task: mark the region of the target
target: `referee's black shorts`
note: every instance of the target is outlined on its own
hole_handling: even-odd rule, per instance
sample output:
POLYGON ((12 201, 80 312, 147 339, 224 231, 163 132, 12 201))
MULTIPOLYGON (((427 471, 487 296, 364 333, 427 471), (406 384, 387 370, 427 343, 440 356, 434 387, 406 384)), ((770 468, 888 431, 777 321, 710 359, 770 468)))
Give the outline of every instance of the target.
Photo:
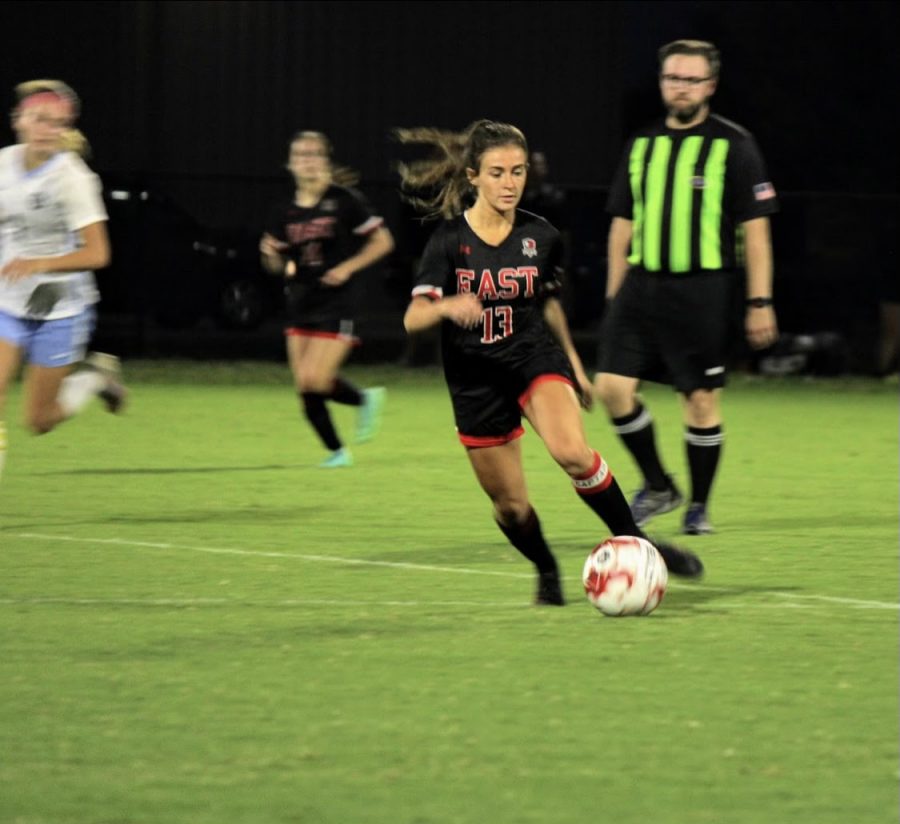
POLYGON ((732 294, 736 279, 732 271, 673 274, 650 273, 634 267, 627 274, 619 291, 608 307, 601 334, 598 371, 672 384, 678 391, 686 395, 697 389, 715 389, 725 386, 732 294))

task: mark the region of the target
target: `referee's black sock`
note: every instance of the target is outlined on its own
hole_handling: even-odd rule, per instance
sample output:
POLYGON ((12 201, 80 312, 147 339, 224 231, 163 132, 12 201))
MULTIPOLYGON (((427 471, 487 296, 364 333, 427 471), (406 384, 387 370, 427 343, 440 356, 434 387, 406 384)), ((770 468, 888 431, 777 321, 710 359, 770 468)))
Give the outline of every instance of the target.
POLYGON ((497 521, 498 526, 508 540, 521 554, 534 563, 539 572, 556 572, 558 568, 554 557, 542 533, 540 521, 533 507, 522 524, 504 525, 497 521))
POLYGON ((646 488, 659 491, 669 489, 670 482, 661 463, 656 446, 653 419, 648 410, 639 401, 634 411, 621 417, 611 418, 616 432, 634 458, 643 476, 646 488))
POLYGON ((342 444, 336 432, 325 402, 325 396, 319 393, 309 392, 300 392, 305 415, 325 446, 331 451, 335 451, 341 448, 342 444))
POLYGON ((341 404, 353 406, 361 406, 364 400, 362 392, 353 384, 346 380, 338 376, 334 381, 332 390, 329 399, 341 404))
POLYGON ((691 502, 705 504, 708 499, 721 454, 724 438, 722 425, 707 428, 687 427, 685 431, 686 448, 692 486, 691 502))

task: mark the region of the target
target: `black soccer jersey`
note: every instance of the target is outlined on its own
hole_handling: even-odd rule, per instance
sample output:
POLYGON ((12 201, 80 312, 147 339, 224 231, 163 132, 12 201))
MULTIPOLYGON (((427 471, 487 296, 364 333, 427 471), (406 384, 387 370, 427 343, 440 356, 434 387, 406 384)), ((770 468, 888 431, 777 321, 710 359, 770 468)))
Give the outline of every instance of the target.
POLYGON ((475 293, 484 306, 481 323, 475 329, 465 329, 445 319, 442 324, 442 341, 445 360, 455 353, 501 359, 536 344, 556 345, 543 320, 543 301, 560 290, 561 243, 558 231, 543 218, 517 209, 514 227, 508 237, 498 246, 491 246, 479 238, 462 215, 446 222, 435 231, 427 245, 419 265, 413 297, 424 296, 436 300, 456 294, 475 293))
POLYGON ((297 265, 296 276, 286 280, 286 292, 289 314, 293 320, 325 316, 348 311, 347 304, 354 278, 339 286, 324 286, 319 280, 327 271, 354 254, 359 249, 363 237, 381 226, 383 221, 357 190, 331 184, 314 207, 302 207, 293 202, 280 204, 271 212, 265 230, 279 240, 291 244, 284 254, 297 265))
POLYGON ((689 129, 669 129, 663 121, 637 133, 629 142, 613 182, 606 210, 613 215, 634 221, 629 263, 654 272, 682 273, 736 268, 735 238, 738 224, 777 212, 777 198, 754 138, 741 127, 716 115, 710 115, 701 123, 689 129))

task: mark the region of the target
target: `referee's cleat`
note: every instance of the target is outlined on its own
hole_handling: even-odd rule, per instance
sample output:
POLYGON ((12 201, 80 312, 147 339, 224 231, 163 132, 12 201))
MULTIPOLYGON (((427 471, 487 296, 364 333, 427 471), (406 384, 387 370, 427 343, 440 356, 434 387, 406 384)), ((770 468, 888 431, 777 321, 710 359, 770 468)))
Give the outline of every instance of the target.
POLYGON ((664 490, 653 490, 645 487, 636 494, 629 506, 637 526, 642 527, 654 517, 672 511, 681 505, 684 500, 682 495, 672 480, 668 478, 669 487, 664 490))
POLYGON ((552 571, 539 572, 537 590, 534 602, 535 606, 565 606, 565 600, 562 592, 561 583, 558 570, 550 570, 552 571))
POLYGON ((318 465, 321 468, 329 469, 351 467, 353 466, 353 459, 349 450, 343 447, 336 450, 332 451, 328 457, 318 465))
POLYGON ((355 439, 356 443, 363 443, 372 440, 380 429, 382 411, 387 391, 382 387, 374 387, 363 390, 363 402, 360 406, 357 415, 355 439))
POLYGON ((689 551, 680 548, 669 542, 647 538, 657 549, 664 560, 668 571, 674 575, 690 578, 700 578, 704 572, 704 566, 698 557, 689 551))
POLYGON ((689 535, 701 535, 712 534, 715 530, 707 517, 705 505, 701 503, 691 503, 685 514, 683 524, 683 533, 689 535))
POLYGON ((128 392, 122 381, 121 361, 117 356, 100 352, 90 352, 84 360, 85 367, 94 370, 105 378, 105 386, 98 392, 98 396, 104 403, 109 412, 116 414, 123 410, 128 396, 128 392))

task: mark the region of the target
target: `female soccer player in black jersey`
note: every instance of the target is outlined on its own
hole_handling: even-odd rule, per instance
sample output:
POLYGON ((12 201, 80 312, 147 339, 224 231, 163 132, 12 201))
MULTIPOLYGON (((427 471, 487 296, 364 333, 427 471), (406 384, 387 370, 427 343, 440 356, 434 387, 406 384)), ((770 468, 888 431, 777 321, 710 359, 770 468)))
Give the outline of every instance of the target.
POLYGON ((259 244, 263 265, 271 273, 284 276, 288 321, 286 332, 289 362, 307 418, 331 454, 319 465, 326 469, 350 466, 353 459, 336 432, 325 402, 329 400, 359 407, 356 441, 366 441, 374 435, 384 397, 382 387, 361 391, 337 374, 353 347, 359 342, 354 333, 355 302, 352 276, 387 255, 393 248, 392 235, 359 192, 335 182, 346 170, 335 173, 330 160, 330 143, 324 134, 306 131, 296 134, 290 145, 288 168, 295 180, 296 189, 293 201, 276 206, 259 244))
MULTIPOLYGON (((406 190, 426 189, 437 194, 429 200, 410 197, 414 204, 446 219, 427 243, 403 323, 410 334, 441 324, 443 365, 454 409, 457 430, 481 486, 490 498, 498 526, 513 546, 536 565, 538 574, 537 605, 563 605, 558 565, 543 536, 539 519, 528 497, 519 441, 523 415, 542 439, 554 459, 571 478, 576 491, 615 535, 644 536, 632 518, 627 502, 602 457, 586 443, 579 405, 591 406, 591 386, 573 344, 559 300, 560 233, 543 218, 517 209, 526 182, 528 150, 524 134, 512 125, 483 120, 473 124, 461 135, 426 129, 398 130, 401 141, 430 145, 438 150, 438 158, 400 167, 406 190)), ((692 553, 655 541, 669 568, 676 575, 699 576, 703 566, 692 553)))

